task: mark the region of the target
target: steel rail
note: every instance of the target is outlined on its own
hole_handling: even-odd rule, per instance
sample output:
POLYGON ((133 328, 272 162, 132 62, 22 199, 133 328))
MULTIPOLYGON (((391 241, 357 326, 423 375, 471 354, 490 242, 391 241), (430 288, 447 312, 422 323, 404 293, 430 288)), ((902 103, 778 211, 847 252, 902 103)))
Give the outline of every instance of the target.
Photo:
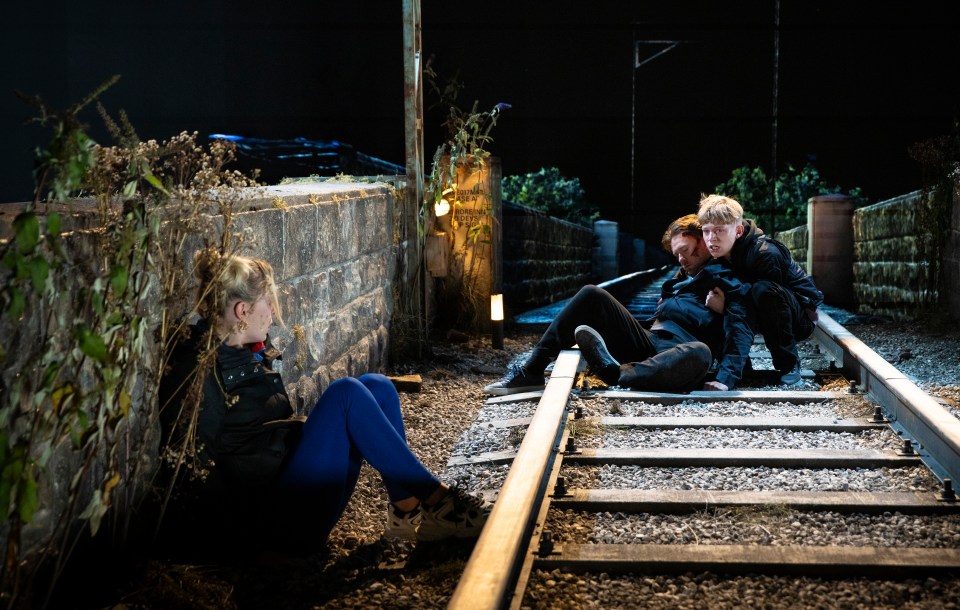
POLYGON ((949 478, 955 481, 960 474, 960 421, 898 370, 828 315, 822 312, 812 338, 820 344, 851 379, 858 379, 860 387, 873 401, 881 406, 894 428, 920 447, 915 447, 929 468, 942 480, 949 478))
MULTIPOLYGON (((449 463, 513 463, 489 519, 447 608, 463 609, 520 607, 526 578, 521 572, 532 568, 587 570, 671 571, 673 564, 679 571, 768 571, 791 573, 912 574, 956 570, 960 562, 960 551, 949 549, 898 549, 892 553, 877 547, 768 547, 752 545, 723 548, 681 547, 670 545, 590 545, 541 543, 538 550, 533 537, 539 535, 547 508, 553 501, 558 507, 591 510, 588 505, 607 506, 607 510, 681 512, 712 506, 783 504, 798 510, 873 512, 881 510, 931 514, 955 513, 958 506, 949 493, 937 498, 898 493, 789 493, 769 492, 754 494, 712 492, 576 490, 554 490, 552 498, 545 489, 562 462, 602 462, 690 465, 705 461, 714 466, 725 460, 745 463, 777 461, 792 465, 828 467, 839 461, 854 459, 853 452, 805 450, 695 451, 569 450, 558 460, 558 441, 564 436, 569 400, 580 357, 577 351, 564 351, 558 359, 544 392, 493 398, 488 403, 540 400, 519 450, 453 457, 449 463)), ((923 461, 941 480, 960 474, 960 421, 882 358, 827 315, 823 313, 812 338, 885 413, 888 419, 858 420, 855 425, 865 427, 888 422, 899 434, 914 441, 916 452, 859 452, 861 461, 894 466, 923 461)), ((791 392, 762 392, 695 392, 687 394, 618 391, 581 392, 583 400, 595 395, 632 400, 655 400, 667 405, 692 400, 743 400, 759 402, 807 402, 837 398, 837 392, 791 392)), ((651 426, 657 423, 650 418, 602 417, 603 425, 651 426)), ((740 418, 720 427, 767 428, 769 423, 740 418)), ((716 421, 691 422, 695 417, 661 422, 674 426, 721 423, 716 421)), ((781 424, 807 430, 813 422, 798 418, 781 424)), ((496 427, 526 425, 528 418, 517 418, 496 427)), ((827 425, 837 427, 854 423, 834 421, 827 425)))
POLYGON ((562 352, 556 361, 549 381, 540 399, 536 412, 512 465, 486 525, 477 542, 448 605, 449 609, 474 610, 484 608, 500 608, 510 592, 508 588, 516 577, 524 558, 532 526, 531 517, 536 514, 544 494, 548 475, 556 454, 556 447, 564 428, 570 392, 576 377, 580 356, 578 351, 567 350, 562 352))

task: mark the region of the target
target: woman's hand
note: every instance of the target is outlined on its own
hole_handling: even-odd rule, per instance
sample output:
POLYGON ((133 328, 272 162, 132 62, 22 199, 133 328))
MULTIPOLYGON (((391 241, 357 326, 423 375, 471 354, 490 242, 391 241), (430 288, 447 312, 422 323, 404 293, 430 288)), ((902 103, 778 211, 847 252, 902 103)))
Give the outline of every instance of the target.
POLYGON ((719 287, 715 287, 706 295, 705 305, 707 308, 716 313, 722 315, 725 308, 725 296, 723 291, 719 287))

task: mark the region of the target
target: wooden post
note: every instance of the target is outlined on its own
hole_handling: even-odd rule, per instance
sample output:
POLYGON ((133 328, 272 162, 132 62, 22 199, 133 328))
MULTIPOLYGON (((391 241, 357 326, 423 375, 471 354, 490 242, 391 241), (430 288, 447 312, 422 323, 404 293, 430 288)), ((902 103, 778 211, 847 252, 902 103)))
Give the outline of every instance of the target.
POLYGON ((423 197, 424 174, 423 147, 423 99, 422 86, 421 19, 420 0, 403 0, 403 49, 404 83, 405 151, 405 165, 406 177, 403 202, 397 202, 401 207, 400 219, 401 261, 405 268, 399 279, 402 283, 399 307, 405 307, 416 320, 421 344, 429 335, 431 281, 420 262, 424 255, 419 228, 419 207, 423 197))

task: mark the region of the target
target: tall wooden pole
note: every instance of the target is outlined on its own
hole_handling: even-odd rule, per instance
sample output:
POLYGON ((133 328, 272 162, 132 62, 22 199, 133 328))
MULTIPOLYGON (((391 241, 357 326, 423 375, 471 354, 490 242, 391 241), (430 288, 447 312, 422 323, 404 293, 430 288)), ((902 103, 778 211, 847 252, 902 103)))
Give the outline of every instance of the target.
MULTIPOLYGON (((419 228, 419 210, 423 197, 424 182, 421 23, 420 0, 403 0, 403 51, 404 85, 405 149, 406 181, 401 216, 401 239, 405 241, 407 250, 402 258, 407 266, 402 279, 406 284, 404 292, 410 299, 411 314, 416 315, 420 344, 428 337, 430 290, 428 277, 421 262, 423 255, 422 237, 419 228)), ((401 302, 400 307, 409 306, 401 302)))

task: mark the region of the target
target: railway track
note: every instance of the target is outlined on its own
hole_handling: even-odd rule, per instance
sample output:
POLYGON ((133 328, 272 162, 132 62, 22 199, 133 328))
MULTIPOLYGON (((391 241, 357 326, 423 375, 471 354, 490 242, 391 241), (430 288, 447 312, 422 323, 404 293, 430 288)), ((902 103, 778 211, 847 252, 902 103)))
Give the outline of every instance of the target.
POLYGON ((809 343, 816 352, 804 360, 817 363, 817 371, 804 372, 824 389, 796 390, 764 386, 760 370, 760 388, 739 391, 668 394, 590 389, 578 350, 561 352, 544 391, 489 399, 490 408, 528 404, 532 414, 487 421, 486 427, 505 429, 507 437, 522 438, 518 446, 450 458, 450 466, 510 465, 496 498, 495 508, 470 558, 448 608, 520 608, 530 575, 544 572, 661 574, 691 572, 849 576, 896 578, 960 573, 960 540, 936 543, 900 536, 884 522, 893 514, 921 520, 960 519, 960 507, 951 483, 960 473, 960 421, 826 314, 809 343), (847 482, 828 484, 829 490, 798 489, 796 473, 844 473, 847 482), (866 524, 856 543, 830 544, 830 523, 851 521, 866 524), (880 490, 858 486, 855 480, 905 477, 922 483, 893 483, 880 490), (723 473, 747 471, 750 483, 717 484, 723 473), (804 532, 824 532, 828 539, 807 543, 804 532), (768 526, 786 520, 788 536, 768 526), (652 484, 644 480, 647 472, 662 478, 652 484), (719 534, 701 525, 715 521, 719 534))

